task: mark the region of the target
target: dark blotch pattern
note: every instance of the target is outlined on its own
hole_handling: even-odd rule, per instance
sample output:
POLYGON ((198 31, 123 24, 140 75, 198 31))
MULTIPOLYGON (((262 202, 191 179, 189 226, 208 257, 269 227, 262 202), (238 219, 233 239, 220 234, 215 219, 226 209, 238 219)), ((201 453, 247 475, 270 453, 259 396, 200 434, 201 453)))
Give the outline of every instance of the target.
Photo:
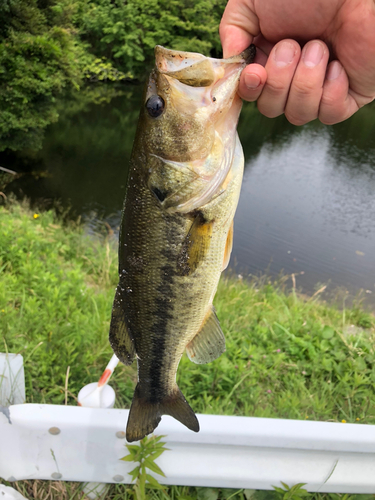
POLYGON ((160 190, 156 187, 155 187, 151 189, 153 193, 160 202, 163 202, 167 196, 167 192, 164 192, 160 190))
MULTIPOLYGON (((150 403, 160 403, 165 397, 163 386, 163 360, 168 359, 165 355, 166 340, 168 333, 168 321, 174 319, 172 314, 175 295, 173 285, 174 283, 175 269, 172 264, 168 263, 161 267, 161 281, 157 288, 156 309, 154 314, 155 320, 152 329, 151 334, 154 340, 153 343, 152 353, 150 357, 152 361, 150 367, 150 403)), ((166 225, 166 237, 167 241, 175 241, 177 237, 173 229, 174 225, 170 221, 166 225)), ((176 256, 170 247, 166 246, 162 252, 167 261, 172 263, 176 256)), ((165 218, 168 219, 168 214, 165 218)))

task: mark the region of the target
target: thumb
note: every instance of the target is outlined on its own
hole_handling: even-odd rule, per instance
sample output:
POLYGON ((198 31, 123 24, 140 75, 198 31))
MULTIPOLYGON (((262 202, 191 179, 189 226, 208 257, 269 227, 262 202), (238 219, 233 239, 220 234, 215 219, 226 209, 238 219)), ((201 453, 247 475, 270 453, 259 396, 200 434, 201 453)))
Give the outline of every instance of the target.
POLYGON ((253 0, 229 0, 225 9, 219 28, 220 37, 223 49, 223 54, 224 58, 239 54, 249 46, 253 41, 254 37, 260 33, 259 22, 254 10, 253 0))

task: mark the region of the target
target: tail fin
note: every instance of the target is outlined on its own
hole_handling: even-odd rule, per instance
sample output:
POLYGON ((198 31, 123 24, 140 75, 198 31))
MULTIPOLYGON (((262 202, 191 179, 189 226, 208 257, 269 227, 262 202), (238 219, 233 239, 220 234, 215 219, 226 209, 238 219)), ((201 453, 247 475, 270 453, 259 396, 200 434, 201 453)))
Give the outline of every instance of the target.
POLYGON ((173 393, 164 398, 162 401, 153 403, 147 400, 142 394, 140 383, 138 383, 135 390, 127 424, 126 435, 127 442, 131 442, 139 440, 154 431, 160 422, 162 415, 170 415, 179 421, 191 430, 199 432, 199 423, 195 414, 187 402, 177 385, 173 393))

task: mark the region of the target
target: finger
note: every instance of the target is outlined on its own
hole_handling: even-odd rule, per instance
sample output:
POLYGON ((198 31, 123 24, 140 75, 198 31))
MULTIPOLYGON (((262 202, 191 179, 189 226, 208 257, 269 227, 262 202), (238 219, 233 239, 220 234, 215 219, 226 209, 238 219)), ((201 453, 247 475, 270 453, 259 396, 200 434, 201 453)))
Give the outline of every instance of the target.
POLYGON ((328 48, 325 43, 319 40, 315 40, 307 43, 303 48, 300 61, 296 69, 291 86, 285 110, 285 115, 290 122, 295 125, 302 125, 317 118, 318 116, 320 103, 323 92, 323 87, 329 55, 328 48))
POLYGON ((254 37, 259 34, 259 21, 252 9, 252 2, 241 0, 229 0, 225 9, 219 28, 219 32, 223 50, 224 58, 239 54, 249 46, 252 42, 254 37))
POLYGON ((330 125, 341 122, 354 114, 359 108, 372 100, 371 98, 363 99, 363 97, 349 90, 349 82, 347 74, 339 61, 333 61, 329 64, 323 88, 323 92, 320 105, 319 114, 319 118, 322 123, 330 125))
POLYGON ((257 53, 261 51, 263 53, 266 55, 267 59, 269 55, 275 44, 270 42, 264 38, 262 34, 260 34, 254 38, 253 42, 257 48, 257 53))
POLYGON ((261 93, 266 82, 267 78, 267 73, 265 69, 262 65, 258 64, 250 64, 244 69, 242 73, 238 92, 241 98, 247 101, 251 102, 257 100, 261 93))
POLYGON ((258 101, 257 105, 260 112, 269 118, 273 118, 284 113, 291 83, 300 57, 301 51, 299 44, 296 41, 287 39, 277 43, 271 51, 266 64, 265 69, 267 73, 267 80, 258 101))
POLYGON ((222 28, 220 24, 220 36, 223 49, 223 57, 228 58, 232 56, 240 54, 244 50, 251 45, 253 40, 253 36, 239 27, 231 25, 228 25, 222 28))
POLYGON ((256 54, 255 56, 254 63, 256 63, 264 67, 265 67, 268 59, 268 55, 257 47, 256 50, 256 54))

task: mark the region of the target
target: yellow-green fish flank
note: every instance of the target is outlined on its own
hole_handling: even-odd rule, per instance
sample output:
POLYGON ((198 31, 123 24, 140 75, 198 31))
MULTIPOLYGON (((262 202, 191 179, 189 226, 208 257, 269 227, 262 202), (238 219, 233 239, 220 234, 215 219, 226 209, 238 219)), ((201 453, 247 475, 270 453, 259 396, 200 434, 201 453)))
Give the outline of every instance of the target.
POLYGON ((254 57, 255 50, 253 46, 240 55, 226 60, 218 60, 191 53, 170 50, 157 46, 155 50, 156 66, 147 83, 131 159, 128 183, 120 234, 119 253, 119 281, 114 300, 110 330, 110 344, 122 363, 129 364, 136 358, 138 366, 138 379, 128 420, 126 435, 128 441, 140 440, 156 428, 163 414, 171 415, 193 431, 199 431, 198 420, 176 384, 176 374, 179 362, 185 350, 193 362, 206 363, 216 359, 225 349, 225 340, 212 304, 221 272, 228 265, 232 244, 234 214, 237 206, 243 173, 243 154, 236 130, 241 104, 237 91, 241 71, 254 57))

